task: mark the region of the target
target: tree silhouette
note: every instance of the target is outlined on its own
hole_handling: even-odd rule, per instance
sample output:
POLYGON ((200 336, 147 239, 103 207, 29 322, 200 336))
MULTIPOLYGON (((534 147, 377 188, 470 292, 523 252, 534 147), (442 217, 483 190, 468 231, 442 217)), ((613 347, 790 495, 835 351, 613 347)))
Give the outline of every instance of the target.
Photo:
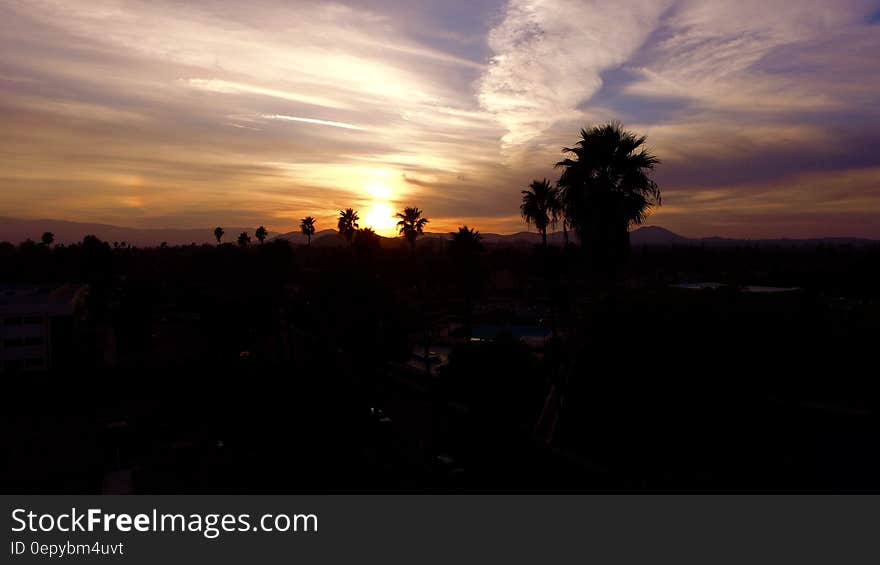
POLYGON ((42 245, 48 247, 52 245, 55 239, 54 233, 48 231, 43 233, 41 237, 41 241, 42 245))
POLYGON ((222 227, 216 227, 214 230, 214 236, 217 241, 217 244, 220 245, 222 239, 225 234, 225 232, 222 227))
POLYGON ((550 225, 554 227, 561 222, 563 237, 563 248, 567 248, 569 242, 568 233, 568 220, 565 215, 564 204, 561 197, 561 191, 558 186, 553 191, 553 197, 550 203, 550 208, 549 212, 550 220, 550 225))
POLYGON ((567 250, 569 243, 569 232, 568 230, 569 226, 569 222, 568 218, 564 214, 564 210, 561 216, 563 239, 563 245, 567 250))
POLYGON ((353 240, 353 247, 360 252, 370 252, 379 249, 381 244, 380 237, 370 228, 364 228, 356 231, 353 240))
POLYGON ((457 272, 457 286, 461 289, 464 305, 464 323, 465 337, 468 343, 472 337, 473 319, 473 306, 480 283, 478 254, 482 251, 481 235, 478 231, 469 228, 465 225, 459 228, 457 232, 451 232, 452 238, 449 245, 449 254, 454 260, 454 267, 457 272))
POLYGON ((430 221, 426 218, 422 217, 422 211, 416 207, 408 207, 395 215, 401 220, 397 222, 398 233, 404 237, 410 245, 413 252, 415 251, 416 240, 424 231, 424 226, 430 221))
POLYGON ((261 245, 263 245, 264 241, 267 237, 268 233, 264 226, 260 225, 255 232, 255 236, 261 245))
POLYGON ((562 149, 568 156, 555 165, 563 170, 558 182, 566 218, 580 237, 584 249, 598 263, 610 264, 625 257, 629 250, 629 227, 634 224, 642 224, 653 206, 661 204, 660 189, 650 176, 654 168, 661 161, 645 148, 646 138, 625 130, 618 122, 581 130, 581 138, 574 147, 562 149))
POLYGON ((547 243, 547 227, 557 216, 559 207, 556 189, 546 179, 542 181, 534 180, 530 185, 528 190, 523 191, 522 203, 520 207, 521 213, 527 224, 534 224, 542 237, 542 244, 546 249, 547 243))
POLYGON ((359 218, 357 212, 351 208, 347 208, 346 210, 340 211, 340 215, 337 223, 338 231, 346 240, 351 245, 353 239, 356 231, 359 227, 358 222, 359 218))
POLYGON ((466 225, 459 228, 457 232, 451 232, 452 237, 449 246, 450 254, 456 257, 463 257, 475 255, 481 251, 483 247, 481 242, 482 238, 478 230, 468 228, 466 225))
POLYGON ((315 225, 316 223, 314 217, 308 216, 301 220, 300 228, 303 235, 307 236, 308 245, 310 248, 311 238, 315 233, 316 229, 315 225))
MULTIPOLYGON (((89 282, 106 282, 110 275, 112 269, 113 255, 110 245, 102 241, 94 235, 85 235, 81 244, 81 262, 84 273, 89 282)), ((96 289, 99 294, 104 287, 96 289)))
POLYGON ((249 244, 251 240, 250 236, 245 232, 241 232, 237 240, 239 246, 243 247, 247 247, 249 244))

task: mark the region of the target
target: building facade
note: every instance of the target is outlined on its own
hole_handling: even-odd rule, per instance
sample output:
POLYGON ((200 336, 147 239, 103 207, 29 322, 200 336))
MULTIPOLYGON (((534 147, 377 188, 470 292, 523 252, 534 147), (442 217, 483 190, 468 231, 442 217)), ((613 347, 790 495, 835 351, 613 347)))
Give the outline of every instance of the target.
POLYGON ((0 372, 44 371, 63 364, 70 359, 73 353, 77 318, 84 308, 86 286, 68 285, 57 286, 35 286, 21 285, 0 287, 0 372))

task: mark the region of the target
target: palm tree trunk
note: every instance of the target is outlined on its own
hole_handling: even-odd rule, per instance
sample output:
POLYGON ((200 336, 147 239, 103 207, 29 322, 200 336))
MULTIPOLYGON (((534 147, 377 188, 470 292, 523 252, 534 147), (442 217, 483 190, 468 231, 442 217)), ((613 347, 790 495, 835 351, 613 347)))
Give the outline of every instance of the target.
POLYGON ((534 434, 546 445, 551 445, 553 441, 558 421, 560 402, 560 391, 556 384, 551 385, 545 398, 543 406, 534 430, 534 434))
POLYGON ((470 294, 470 289, 466 289, 465 294, 465 335, 466 343, 470 345, 473 335, 473 306, 470 294))
POLYGON ((546 249, 547 247, 547 237, 546 228, 545 226, 542 230, 541 228, 542 244, 543 248, 546 249))

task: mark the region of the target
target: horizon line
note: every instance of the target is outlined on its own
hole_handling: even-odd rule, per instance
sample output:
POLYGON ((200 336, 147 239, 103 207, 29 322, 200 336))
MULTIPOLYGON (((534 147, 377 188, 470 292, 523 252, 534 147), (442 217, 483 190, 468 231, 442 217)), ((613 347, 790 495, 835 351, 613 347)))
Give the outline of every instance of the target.
MULTIPOLYGON (((774 240, 791 240, 795 241, 814 240, 850 239, 880 242, 880 238, 866 236, 852 235, 775 236, 725 236, 721 235, 699 236, 688 236, 656 224, 635 226, 630 230, 630 234, 645 228, 654 228, 661 229, 674 236, 693 241, 712 239, 751 241, 774 240)), ((0 215, 0 219, 25 222, 54 222, 84 225, 95 225, 124 230, 131 230, 155 232, 166 230, 206 231, 210 232, 214 227, 142 227, 121 225, 95 221, 91 222, 53 218, 28 218, 0 215)), ((494 235, 508 237, 523 234, 533 234, 537 236, 541 233, 528 229, 506 233, 491 231, 482 231, 476 226, 468 226, 484 235, 494 235)), ((291 233, 299 233, 295 230, 283 231, 275 231, 269 230, 269 234, 274 237, 291 233)), ((424 235, 448 235, 456 232, 448 231, 425 231, 424 235)), ((233 225, 229 228, 235 228, 255 230, 260 226, 250 227, 233 225)), ((548 230, 547 235, 563 234, 562 230, 548 230)), ((401 235, 388 236, 377 233, 380 237, 391 239, 401 238, 401 235)), ((317 231, 316 233, 331 231, 338 233, 336 229, 329 227, 317 231)), ((574 230, 570 230, 572 237, 576 237, 574 230)))

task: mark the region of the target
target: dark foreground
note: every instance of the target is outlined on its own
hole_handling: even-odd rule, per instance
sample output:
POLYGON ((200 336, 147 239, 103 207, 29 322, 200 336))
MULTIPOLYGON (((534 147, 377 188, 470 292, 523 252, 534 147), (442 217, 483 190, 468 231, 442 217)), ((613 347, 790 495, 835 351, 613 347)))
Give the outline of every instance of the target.
POLYGON ((427 246, 414 255, 395 249, 306 249, 271 243, 259 249, 222 248, 6 250, 1 271, 7 286, 78 284, 89 290, 54 345, 71 338, 47 371, 15 365, 3 371, 0 489, 7 492, 281 492, 373 490, 591 490, 596 489, 811 490, 880 488, 876 351, 880 329, 880 252, 875 248, 760 249, 637 249, 621 271, 600 276, 583 265, 576 252, 491 249, 460 258, 427 246), (700 290, 669 285, 710 281, 725 284, 700 290))

